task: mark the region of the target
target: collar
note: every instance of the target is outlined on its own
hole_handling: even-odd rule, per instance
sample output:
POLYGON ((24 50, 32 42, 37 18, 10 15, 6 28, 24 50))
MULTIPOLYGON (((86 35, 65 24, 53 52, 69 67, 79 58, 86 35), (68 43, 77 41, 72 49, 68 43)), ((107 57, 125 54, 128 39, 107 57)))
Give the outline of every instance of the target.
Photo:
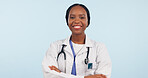
MULTIPOLYGON (((92 47, 92 43, 90 39, 86 36, 85 41, 85 46, 88 47, 92 47)), ((69 41, 71 36, 70 36, 66 38, 62 44, 66 45, 66 46, 70 45, 69 41)))

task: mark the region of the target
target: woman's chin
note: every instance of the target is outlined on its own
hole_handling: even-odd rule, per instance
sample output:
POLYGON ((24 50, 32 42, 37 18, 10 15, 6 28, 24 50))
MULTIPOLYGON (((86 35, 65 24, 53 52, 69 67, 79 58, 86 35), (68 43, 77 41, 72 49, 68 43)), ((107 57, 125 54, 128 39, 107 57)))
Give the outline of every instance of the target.
POLYGON ((71 34, 76 35, 83 35, 85 33, 79 32, 74 32, 71 34))

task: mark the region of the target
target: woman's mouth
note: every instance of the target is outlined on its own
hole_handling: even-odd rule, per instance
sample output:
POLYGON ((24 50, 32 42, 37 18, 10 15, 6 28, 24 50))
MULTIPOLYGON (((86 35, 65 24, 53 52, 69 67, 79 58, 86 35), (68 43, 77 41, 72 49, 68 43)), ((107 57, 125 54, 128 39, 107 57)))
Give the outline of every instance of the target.
POLYGON ((76 29, 80 29, 82 27, 80 26, 73 26, 75 30, 76 29))

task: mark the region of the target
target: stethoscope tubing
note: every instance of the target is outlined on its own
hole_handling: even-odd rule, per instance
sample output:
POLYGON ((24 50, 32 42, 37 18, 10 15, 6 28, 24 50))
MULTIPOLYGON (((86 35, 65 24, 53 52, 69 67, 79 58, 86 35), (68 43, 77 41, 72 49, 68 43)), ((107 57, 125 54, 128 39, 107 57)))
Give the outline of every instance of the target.
POLYGON ((63 53, 64 55, 64 60, 66 60, 66 53, 64 51, 64 47, 67 46, 63 44, 62 47, 61 52, 58 53, 57 60, 58 62, 59 55, 63 53))
MULTIPOLYGON (((66 60, 66 53, 64 51, 64 47, 67 46, 63 44, 62 47, 61 52, 58 53, 57 58, 57 62, 60 55, 61 54, 63 53, 64 55, 64 60, 66 60)), ((85 64, 87 65, 89 62, 89 57, 88 59, 89 53, 89 47, 87 47, 88 51, 87 49, 87 55, 84 61, 85 64)), ((76 56, 75 54, 74 59, 76 56)))

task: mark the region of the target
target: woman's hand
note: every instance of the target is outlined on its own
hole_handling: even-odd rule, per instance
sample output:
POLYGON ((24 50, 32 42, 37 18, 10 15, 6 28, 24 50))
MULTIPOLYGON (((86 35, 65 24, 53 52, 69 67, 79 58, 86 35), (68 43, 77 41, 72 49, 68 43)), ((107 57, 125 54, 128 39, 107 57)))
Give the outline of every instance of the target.
POLYGON ((101 74, 96 74, 94 75, 86 76, 83 78, 107 78, 105 75, 101 74))
POLYGON ((53 66, 47 66, 52 70, 54 70, 60 73, 61 72, 57 67, 53 66))

